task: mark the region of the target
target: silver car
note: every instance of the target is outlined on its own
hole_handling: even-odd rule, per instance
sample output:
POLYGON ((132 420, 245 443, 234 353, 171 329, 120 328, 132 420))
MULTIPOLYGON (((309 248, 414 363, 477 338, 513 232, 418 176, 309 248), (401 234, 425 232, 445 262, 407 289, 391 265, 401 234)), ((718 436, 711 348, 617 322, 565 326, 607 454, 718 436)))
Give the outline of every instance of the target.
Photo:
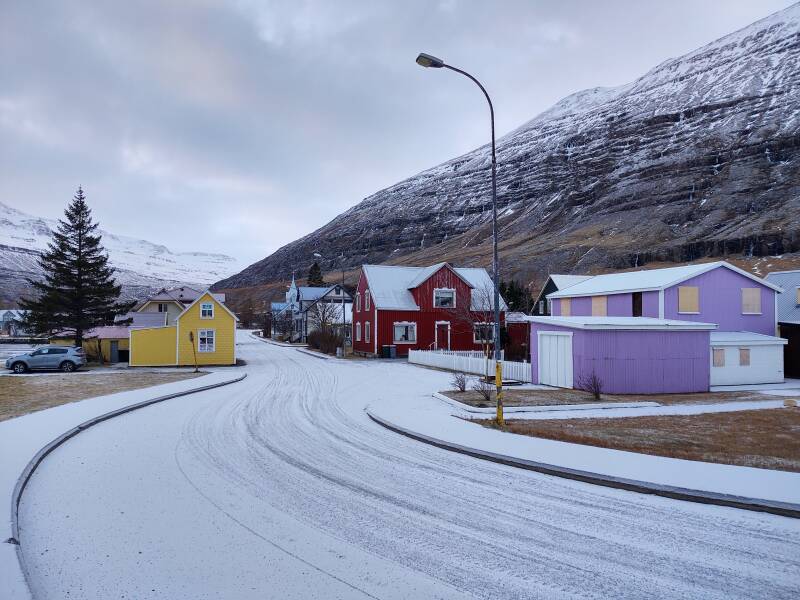
POLYGON ((84 351, 81 347, 52 345, 46 345, 28 353, 12 356, 5 361, 5 367, 18 374, 24 373, 30 370, 39 370, 56 369, 67 373, 75 371, 86 364, 86 359, 84 351))

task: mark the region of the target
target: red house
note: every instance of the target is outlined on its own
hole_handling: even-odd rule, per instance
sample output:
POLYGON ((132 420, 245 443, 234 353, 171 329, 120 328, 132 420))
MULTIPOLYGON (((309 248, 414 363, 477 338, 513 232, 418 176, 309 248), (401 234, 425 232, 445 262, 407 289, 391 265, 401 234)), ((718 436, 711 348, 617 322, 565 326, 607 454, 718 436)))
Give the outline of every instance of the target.
MULTIPOLYGON (((490 276, 484 268, 454 268, 446 262, 426 267, 416 267, 369 265, 362 266, 355 297, 353 317, 353 351, 365 355, 383 355, 383 346, 395 346, 397 356, 406 356, 410 349, 480 350, 484 340, 493 340, 493 284, 490 276)), ((501 298, 501 326, 504 319, 506 304, 501 298)))

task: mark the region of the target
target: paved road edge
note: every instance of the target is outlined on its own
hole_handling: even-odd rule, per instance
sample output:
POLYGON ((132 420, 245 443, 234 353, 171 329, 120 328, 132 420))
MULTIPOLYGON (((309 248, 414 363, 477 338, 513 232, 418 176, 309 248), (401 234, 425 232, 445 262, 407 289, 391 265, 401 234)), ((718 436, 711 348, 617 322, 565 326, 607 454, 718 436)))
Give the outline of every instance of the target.
POLYGON ((394 432, 427 444, 480 459, 550 475, 602 486, 704 504, 722 506, 773 514, 793 518, 800 518, 800 504, 777 502, 677 487, 666 486, 643 481, 618 478, 602 474, 568 468, 490 452, 457 444, 415 432, 395 424, 373 413, 368 408, 364 410, 370 419, 379 425, 394 432))
POLYGON ((122 415, 160 402, 209 390, 240 382, 248 376, 246 372, 237 378, 165 395, 150 399, 117 409, 94 417, 64 432, 39 450, 28 463, 17 480, 12 497, 11 525, 12 529, 12 538, 8 541, 16 545, 16 554, 25 582, 28 587, 28 596, 31 597, 27 571, 22 555, 18 519, 19 506, 26 487, 38 467, 50 453, 70 439, 84 431, 100 423, 122 415))

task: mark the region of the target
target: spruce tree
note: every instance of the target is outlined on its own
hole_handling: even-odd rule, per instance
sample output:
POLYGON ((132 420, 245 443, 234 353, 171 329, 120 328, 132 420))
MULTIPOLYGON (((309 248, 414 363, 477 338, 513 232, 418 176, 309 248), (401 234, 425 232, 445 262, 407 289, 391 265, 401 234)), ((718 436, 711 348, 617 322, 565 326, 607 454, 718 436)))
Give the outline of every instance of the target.
POLYGON ((58 331, 74 332, 76 346, 82 344, 84 333, 93 327, 112 323, 115 315, 130 310, 132 303, 119 303, 121 288, 113 278, 114 269, 108 265, 108 257, 101 243, 101 236, 96 234, 98 224, 92 222, 91 213, 80 186, 65 212, 65 220, 60 220, 47 250, 40 256, 38 261, 44 275, 43 280, 27 280, 35 293, 33 298, 21 300, 21 307, 29 312, 25 319, 27 327, 39 334, 48 334, 58 331))
POLYGON ((323 278, 322 271, 317 261, 315 261, 309 269, 307 279, 307 285, 310 287, 324 287, 325 283, 323 278))

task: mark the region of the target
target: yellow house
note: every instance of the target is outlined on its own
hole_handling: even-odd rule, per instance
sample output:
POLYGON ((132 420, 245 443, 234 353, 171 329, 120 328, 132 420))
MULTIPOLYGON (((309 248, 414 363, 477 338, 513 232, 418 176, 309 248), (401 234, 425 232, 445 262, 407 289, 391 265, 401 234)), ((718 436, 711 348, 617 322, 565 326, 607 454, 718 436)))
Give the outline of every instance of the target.
MULTIPOLYGON (((82 346, 89 360, 97 361, 101 354, 103 362, 111 363, 128 362, 129 356, 129 332, 127 327, 121 326, 101 326, 87 331, 84 333, 82 346)), ((74 333, 63 333, 54 336, 49 340, 49 344, 75 346, 74 333)))
MULTIPOLYGON (((173 318, 168 320, 166 325, 153 327, 135 328, 130 329, 130 366, 175 366, 210 365, 232 365, 236 363, 235 337, 237 317, 209 291, 205 291, 173 318)), ((139 310, 148 308, 153 305, 148 302, 139 310)))

